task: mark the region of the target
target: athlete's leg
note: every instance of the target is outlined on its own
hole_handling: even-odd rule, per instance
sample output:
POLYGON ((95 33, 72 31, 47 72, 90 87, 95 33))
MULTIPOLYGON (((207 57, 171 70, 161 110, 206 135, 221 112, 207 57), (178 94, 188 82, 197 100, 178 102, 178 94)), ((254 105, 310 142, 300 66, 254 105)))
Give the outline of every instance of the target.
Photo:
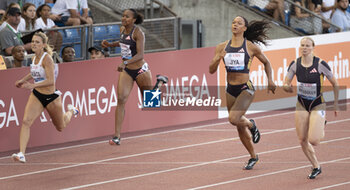
POLYGON ((55 126, 57 130, 57 131, 62 132, 63 130, 67 125, 70 121, 74 112, 72 111, 74 110, 69 110, 65 113, 63 113, 61 97, 59 97, 57 98, 46 106, 46 110, 47 110, 51 118, 53 123, 55 126))
POLYGON ((141 91, 142 97, 143 95, 143 91, 146 90, 151 90, 152 88, 152 78, 151 73, 149 70, 141 74, 136 77, 136 82, 141 91))
POLYGON ((309 142, 308 135, 309 137, 309 125, 310 113, 305 110, 299 102, 297 102, 296 109, 295 117, 296 129, 297 135, 303 151, 306 156, 313 166, 315 168, 319 167, 319 165, 316 157, 315 154, 314 148, 312 146, 309 142))
POLYGON ((125 111, 125 105, 129 95, 132 89, 134 81, 133 80, 129 74, 128 75, 125 71, 121 71, 119 77, 117 91, 118 104, 115 113, 115 137, 121 138, 120 137, 121 127, 124 119, 125 111))
POLYGON ((33 93, 31 93, 29 97, 24 111, 24 115, 22 125, 20 132, 20 153, 21 151, 24 155, 25 154, 26 148, 29 140, 30 134, 30 128, 33 123, 37 117, 39 117, 44 109, 44 108, 39 100, 35 97, 33 93))
MULTIPOLYGON (((317 106, 316 106, 310 114, 309 125, 309 136, 308 134, 309 143, 315 146, 319 144, 320 142, 324 137, 325 114, 325 112, 326 105, 322 104, 317 106)), ((315 161, 311 163, 314 167, 312 171, 308 177, 309 179, 313 179, 317 176, 322 172, 316 156, 315 151, 313 151, 313 155, 311 156, 315 158, 315 161)))
POLYGON ((250 132, 249 134, 248 128, 252 127, 252 124, 244 115, 249 107, 254 97, 255 96, 251 94, 247 91, 242 91, 240 95, 236 98, 227 93, 226 96, 228 106, 229 114, 229 120, 231 124, 236 126, 239 134, 240 139, 252 158, 256 158, 256 154, 255 154, 252 142, 250 132))
POLYGON ((316 144, 317 146, 324 137, 325 133, 324 134, 325 115, 325 109, 326 105, 324 104, 322 104, 317 106, 311 111, 310 115, 309 132, 308 138, 310 143, 315 146, 316 144))

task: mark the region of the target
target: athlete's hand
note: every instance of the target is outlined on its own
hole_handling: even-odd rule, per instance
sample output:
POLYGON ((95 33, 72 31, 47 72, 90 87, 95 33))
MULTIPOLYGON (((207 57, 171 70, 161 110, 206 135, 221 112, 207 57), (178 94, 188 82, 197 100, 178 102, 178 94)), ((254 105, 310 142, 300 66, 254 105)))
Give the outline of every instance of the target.
POLYGON ((30 90, 34 88, 34 84, 30 83, 26 81, 22 84, 21 88, 29 89, 30 90))
POLYGON ((122 72, 125 68, 126 65, 123 63, 122 63, 118 66, 117 70, 120 72, 122 72))
POLYGON ((336 102, 334 105, 334 113, 335 117, 337 117, 339 110, 338 104, 336 102))
POLYGON ((273 94, 275 94, 276 86, 274 82, 273 81, 269 81, 268 84, 268 94, 270 90, 273 94))
POLYGON ((104 40, 101 42, 101 46, 104 48, 106 48, 110 47, 110 43, 108 41, 104 40))
POLYGON ((285 92, 292 93, 293 93, 293 89, 291 83, 290 85, 285 84, 283 85, 283 89, 285 92))
POLYGON ((15 85, 17 88, 21 88, 24 82, 25 81, 19 80, 18 79, 15 83, 15 85))

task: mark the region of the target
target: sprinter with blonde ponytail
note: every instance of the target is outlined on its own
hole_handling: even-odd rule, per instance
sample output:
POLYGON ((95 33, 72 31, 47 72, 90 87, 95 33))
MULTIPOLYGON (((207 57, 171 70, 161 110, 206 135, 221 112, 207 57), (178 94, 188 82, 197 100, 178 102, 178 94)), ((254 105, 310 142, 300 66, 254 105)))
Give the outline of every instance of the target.
POLYGON ((58 73, 58 65, 54 63, 51 57, 52 53, 52 49, 48 44, 48 38, 43 32, 34 33, 31 44, 32 50, 35 54, 32 61, 31 68, 31 72, 15 83, 16 87, 31 90, 25 109, 20 134, 20 149, 19 153, 13 154, 12 157, 15 161, 25 163, 26 161, 24 154, 29 140, 30 132, 30 128, 36 118, 40 116, 45 108, 49 114, 54 125, 60 133, 67 125, 70 121, 73 114, 76 115, 79 113, 78 109, 69 104, 67 113, 62 113, 62 104, 60 96, 61 92, 56 89, 55 83, 58 73), (34 78, 34 84, 28 81, 34 78))

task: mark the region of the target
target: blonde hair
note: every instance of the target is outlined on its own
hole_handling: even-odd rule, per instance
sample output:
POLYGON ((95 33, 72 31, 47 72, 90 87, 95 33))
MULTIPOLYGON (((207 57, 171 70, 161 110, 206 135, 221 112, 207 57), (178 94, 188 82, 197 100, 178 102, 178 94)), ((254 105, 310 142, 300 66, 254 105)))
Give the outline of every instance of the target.
POLYGON ((307 37, 303 37, 301 40, 301 41, 305 39, 310 40, 312 43, 313 47, 315 47, 315 43, 313 39, 311 37, 305 36, 307 37))
POLYGON ((33 35, 36 36, 40 37, 45 45, 44 47, 44 51, 47 52, 51 57, 53 54, 52 46, 51 48, 48 43, 48 38, 45 33, 41 32, 37 32, 33 35))

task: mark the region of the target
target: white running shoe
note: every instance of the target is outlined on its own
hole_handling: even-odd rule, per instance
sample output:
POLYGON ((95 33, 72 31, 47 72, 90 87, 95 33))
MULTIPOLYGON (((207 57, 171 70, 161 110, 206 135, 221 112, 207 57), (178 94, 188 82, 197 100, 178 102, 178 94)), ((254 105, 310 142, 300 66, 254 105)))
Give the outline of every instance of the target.
POLYGON ((22 163, 25 163, 26 161, 24 154, 21 152, 17 153, 18 154, 14 153, 12 156, 12 158, 14 161, 18 161, 22 163))
POLYGON ((67 106, 69 111, 72 110, 73 110, 73 114, 76 115, 80 114, 79 113, 79 109, 70 104, 67 106))

